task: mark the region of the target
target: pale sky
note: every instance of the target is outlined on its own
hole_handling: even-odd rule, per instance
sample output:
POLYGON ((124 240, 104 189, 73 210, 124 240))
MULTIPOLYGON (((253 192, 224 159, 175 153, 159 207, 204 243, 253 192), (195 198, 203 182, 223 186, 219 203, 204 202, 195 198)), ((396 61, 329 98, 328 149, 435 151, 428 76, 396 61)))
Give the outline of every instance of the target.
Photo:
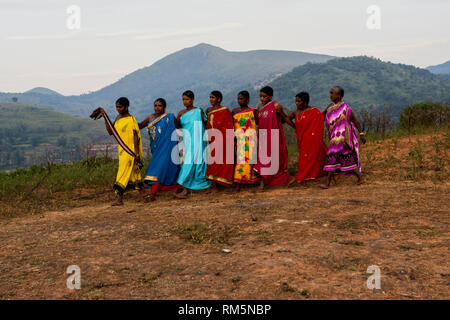
POLYGON ((388 61, 424 67, 442 63, 450 59, 450 0, 343 0, 339 1, 319 0, 127 0, 0 0, 0 92, 22 92, 38 86, 47 87, 63 94, 79 94, 97 90, 140 68, 150 65, 170 53, 204 42, 232 51, 243 51, 260 49, 291 50, 342 56, 369 55, 388 61), (67 8, 71 5, 78 5, 81 10, 80 29, 70 30, 67 26, 68 17, 67 8), (371 30, 366 26, 370 15, 367 10, 372 4, 380 8, 380 30, 371 30))

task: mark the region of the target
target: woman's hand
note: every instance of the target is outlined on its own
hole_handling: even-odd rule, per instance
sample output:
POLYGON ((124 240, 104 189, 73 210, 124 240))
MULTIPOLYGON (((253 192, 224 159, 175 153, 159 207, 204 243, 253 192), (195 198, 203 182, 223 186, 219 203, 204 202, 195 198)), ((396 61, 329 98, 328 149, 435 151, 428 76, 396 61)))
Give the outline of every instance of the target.
POLYGON ((360 138, 363 145, 364 143, 365 145, 366 141, 365 135, 360 135, 360 138))

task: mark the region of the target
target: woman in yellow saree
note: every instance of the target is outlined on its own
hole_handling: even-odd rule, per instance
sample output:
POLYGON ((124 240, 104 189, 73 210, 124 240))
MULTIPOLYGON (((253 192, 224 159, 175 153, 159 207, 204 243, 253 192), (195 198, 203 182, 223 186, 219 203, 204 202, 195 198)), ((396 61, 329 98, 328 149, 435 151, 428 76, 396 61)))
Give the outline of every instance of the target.
MULTIPOLYGON (((143 152, 139 126, 135 118, 128 113, 129 101, 127 98, 121 97, 116 102, 116 109, 119 114, 114 123, 114 128, 124 146, 119 142, 118 148, 119 158, 119 165, 115 183, 113 189, 119 198, 111 205, 116 206, 123 205, 123 196, 126 191, 133 190, 138 190, 146 203, 151 199, 145 191, 143 182, 140 171, 141 167, 141 161, 143 152), (135 156, 135 157, 126 152, 127 147, 135 156)), ((108 124, 104 115, 105 111, 101 108, 101 112, 105 119, 106 128, 111 136, 114 132, 108 124)))

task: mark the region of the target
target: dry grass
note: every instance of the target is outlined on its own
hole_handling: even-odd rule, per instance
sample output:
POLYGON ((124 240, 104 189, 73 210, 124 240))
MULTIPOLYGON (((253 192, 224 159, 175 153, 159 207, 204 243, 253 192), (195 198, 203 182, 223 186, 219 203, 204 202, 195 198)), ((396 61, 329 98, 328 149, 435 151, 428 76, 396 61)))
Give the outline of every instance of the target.
MULTIPOLYGON (((228 190, 214 198, 198 193, 191 194, 188 200, 174 200, 170 194, 161 195, 155 203, 147 204, 137 202, 137 194, 127 195, 125 207, 110 207, 111 193, 100 195, 96 201, 82 197, 64 209, 0 220, 0 299, 40 298, 51 299, 275 299, 449 299, 449 206, 448 135, 440 134, 373 142, 361 148, 362 161, 367 180, 366 185, 356 186, 352 177, 340 177, 338 185, 326 190, 319 189, 316 181, 305 187, 297 186, 290 189, 276 188, 261 193, 253 188, 245 188, 238 195, 228 190), (66 267, 73 264, 81 267, 82 289, 71 291, 66 288, 66 267), (366 268, 374 264, 381 268, 381 290, 368 290, 366 268), (222 252, 226 247, 231 253, 222 252)), ((295 159, 291 158, 291 166, 295 166, 295 159)))

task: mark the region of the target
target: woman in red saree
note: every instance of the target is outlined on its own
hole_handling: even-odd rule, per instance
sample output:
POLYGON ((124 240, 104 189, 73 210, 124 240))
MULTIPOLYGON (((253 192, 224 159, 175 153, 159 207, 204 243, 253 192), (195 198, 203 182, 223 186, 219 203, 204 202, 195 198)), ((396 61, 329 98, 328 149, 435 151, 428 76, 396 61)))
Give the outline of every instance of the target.
POLYGON ((210 191, 215 192, 218 190, 217 185, 225 186, 233 184, 234 160, 234 126, 232 114, 228 108, 220 105, 223 97, 220 91, 213 91, 210 95, 210 102, 212 107, 208 108, 206 112, 208 117, 207 126, 209 139, 210 139, 211 154, 209 156, 207 169, 205 174, 205 178, 212 181, 212 186, 210 191), (222 140, 216 142, 216 135, 220 135, 222 140), (227 144, 228 140, 230 144, 227 151, 227 144))
POLYGON ((293 126, 292 122, 284 112, 282 107, 277 101, 272 101, 273 91, 271 87, 267 86, 260 89, 260 97, 261 103, 258 107, 257 117, 258 119, 258 149, 257 162, 254 166, 254 170, 261 176, 261 180, 260 189, 263 190, 265 185, 272 186, 278 186, 290 184, 296 180, 287 172, 288 164, 288 152, 286 144, 283 126, 283 120, 293 126))
POLYGON ((299 150, 298 169, 296 177, 296 181, 300 183, 307 180, 311 180, 315 179, 323 174, 323 168, 325 161, 327 148, 323 140, 324 124, 324 117, 322 112, 318 109, 308 105, 310 99, 308 92, 301 92, 296 95, 296 102, 297 110, 291 113, 289 117, 291 119, 295 119, 295 125, 297 144, 299 150))

